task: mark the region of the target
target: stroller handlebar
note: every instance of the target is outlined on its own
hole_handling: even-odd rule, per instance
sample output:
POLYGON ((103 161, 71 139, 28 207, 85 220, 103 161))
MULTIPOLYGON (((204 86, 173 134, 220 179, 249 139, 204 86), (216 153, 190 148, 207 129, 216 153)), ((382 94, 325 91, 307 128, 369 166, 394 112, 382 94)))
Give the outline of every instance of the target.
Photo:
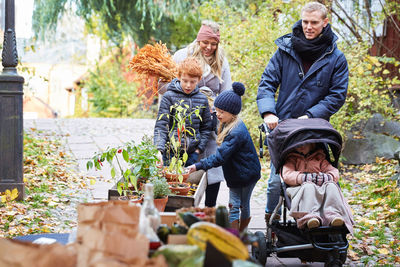
POLYGON ((267 137, 272 130, 273 129, 270 129, 266 123, 263 123, 258 126, 258 127, 260 135, 259 136, 259 146, 260 148, 259 153, 259 157, 262 158, 263 158, 263 152, 264 154, 263 145, 263 133, 264 133, 266 137, 267 137))

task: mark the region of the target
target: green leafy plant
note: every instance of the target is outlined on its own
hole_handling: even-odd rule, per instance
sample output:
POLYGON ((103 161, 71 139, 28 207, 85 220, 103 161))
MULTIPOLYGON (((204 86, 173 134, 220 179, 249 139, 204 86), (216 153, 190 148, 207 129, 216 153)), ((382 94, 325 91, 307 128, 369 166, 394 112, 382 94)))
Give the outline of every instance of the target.
POLYGON ((158 175, 158 169, 156 165, 158 161, 157 155, 158 151, 156 147, 152 143, 151 137, 144 136, 141 143, 136 146, 132 147, 132 153, 129 161, 132 166, 131 173, 140 179, 145 180, 158 175))
POLYGON ((104 151, 93 156, 91 160, 87 162, 87 168, 88 170, 94 167, 98 170, 101 170, 103 166, 103 162, 107 162, 111 167, 111 175, 114 179, 118 173, 118 177, 123 176, 123 181, 117 183, 117 190, 120 195, 124 195, 131 194, 130 184, 134 187, 135 191, 139 193, 138 186, 138 180, 144 181, 150 178, 158 175, 158 171, 156 167, 157 160, 157 150, 148 136, 143 136, 141 143, 136 145, 134 142, 129 142, 121 146, 108 148, 104 151), (123 160, 126 164, 122 164, 123 160))
POLYGON ((165 197, 171 194, 171 189, 170 191, 169 185, 167 181, 164 177, 154 177, 149 179, 149 182, 153 184, 154 199, 164 198, 165 197))
POLYGON ((200 109, 205 107, 198 106, 194 108, 190 108, 189 105, 183 103, 183 99, 171 106, 169 114, 161 114, 159 117, 160 120, 165 115, 172 123, 169 133, 170 141, 167 145, 167 151, 169 159, 169 165, 167 170, 175 174, 178 174, 178 179, 181 184, 183 181, 184 166, 188 158, 187 150, 188 148, 188 135, 192 136, 196 139, 196 133, 195 128, 188 126, 192 124, 192 116, 193 114, 201 120, 200 109))

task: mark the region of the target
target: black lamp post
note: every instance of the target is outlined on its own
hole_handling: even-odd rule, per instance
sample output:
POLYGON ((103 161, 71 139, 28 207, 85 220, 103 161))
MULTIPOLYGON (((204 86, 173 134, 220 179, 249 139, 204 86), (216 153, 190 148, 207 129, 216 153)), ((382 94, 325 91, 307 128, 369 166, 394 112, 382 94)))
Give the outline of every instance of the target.
POLYGON ((4 192, 7 189, 13 190, 16 187, 19 193, 18 199, 23 199, 24 195, 23 172, 23 88, 24 78, 18 75, 16 67, 18 63, 18 59, 16 43, 15 26, 15 5, 14 0, 5 0, 5 25, 2 58, 3 71, 0 75, 0 192, 4 192))

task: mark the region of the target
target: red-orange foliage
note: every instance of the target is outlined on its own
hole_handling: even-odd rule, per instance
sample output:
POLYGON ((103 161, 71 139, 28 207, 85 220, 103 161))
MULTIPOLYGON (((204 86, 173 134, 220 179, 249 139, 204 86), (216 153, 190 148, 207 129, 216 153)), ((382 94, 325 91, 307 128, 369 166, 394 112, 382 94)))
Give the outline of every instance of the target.
POLYGON ((152 103, 154 98, 158 93, 158 81, 159 79, 164 82, 170 82, 177 74, 177 66, 167 48, 166 45, 160 42, 153 45, 148 44, 141 48, 138 52, 132 59, 129 64, 129 66, 136 75, 135 80, 140 81, 140 83, 145 85, 138 89, 139 96, 144 95, 147 99, 147 103, 148 105, 152 103))

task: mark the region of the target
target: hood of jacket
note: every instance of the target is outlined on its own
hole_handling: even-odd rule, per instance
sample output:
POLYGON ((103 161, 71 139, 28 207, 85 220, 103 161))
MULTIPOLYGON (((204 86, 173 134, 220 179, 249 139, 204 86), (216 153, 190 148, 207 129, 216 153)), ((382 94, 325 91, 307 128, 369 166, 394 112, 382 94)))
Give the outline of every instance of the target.
POLYGON ((168 90, 175 91, 173 92, 181 93, 185 95, 190 96, 199 92, 199 88, 197 84, 196 87, 190 94, 186 94, 183 90, 181 86, 180 81, 176 78, 174 78, 171 82, 168 88, 168 90))

